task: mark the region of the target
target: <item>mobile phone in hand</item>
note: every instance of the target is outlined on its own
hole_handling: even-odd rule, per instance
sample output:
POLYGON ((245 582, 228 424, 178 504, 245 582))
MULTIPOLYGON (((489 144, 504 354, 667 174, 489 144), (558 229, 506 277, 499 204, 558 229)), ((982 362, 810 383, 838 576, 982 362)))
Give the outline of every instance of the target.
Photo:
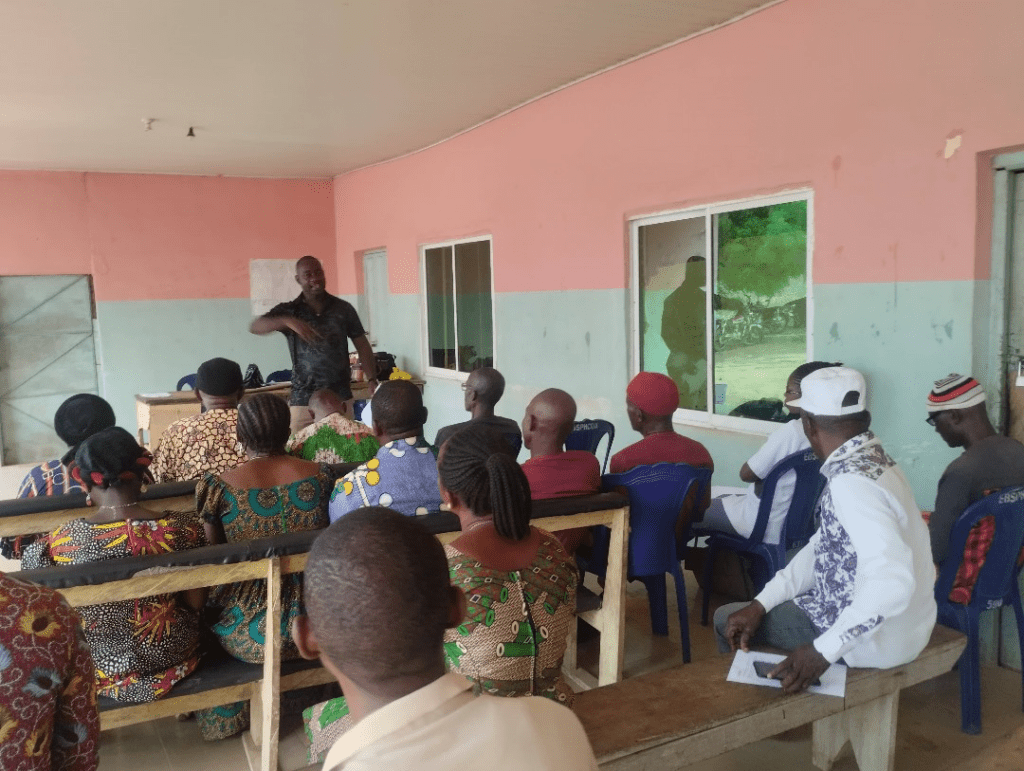
MULTIPOLYGON (((765 661, 754 661, 754 668, 755 672, 759 677, 767 679, 780 679, 769 677, 772 670, 779 664, 765 661)), ((820 679, 816 679, 811 684, 811 686, 820 686, 821 682, 820 679)))

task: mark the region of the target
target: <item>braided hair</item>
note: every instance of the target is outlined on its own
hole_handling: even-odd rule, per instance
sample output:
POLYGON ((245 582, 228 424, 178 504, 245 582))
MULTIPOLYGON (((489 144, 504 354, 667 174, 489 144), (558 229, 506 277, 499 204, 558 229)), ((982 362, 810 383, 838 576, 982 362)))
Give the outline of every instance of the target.
POLYGON ((290 433, 290 410, 284 400, 274 394, 258 394, 238 404, 237 431, 238 439, 244 448, 257 454, 282 454, 290 433))
POLYGON ((71 475, 90 488, 95 486, 105 489, 136 481, 151 482, 152 477, 149 471, 151 456, 147 450, 139 445, 133 436, 123 428, 111 427, 94 434, 83 441, 76 452, 71 475))
POLYGON ((444 487, 457 495, 471 511, 480 516, 492 514, 495 529, 501 537, 516 541, 523 540, 529 533, 532 510, 531 493, 527 478, 511 453, 508 443, 500 433, 485 425, 471 425, 455 433, 444 445, 443 455, 439 467, 439 476, 444 487))

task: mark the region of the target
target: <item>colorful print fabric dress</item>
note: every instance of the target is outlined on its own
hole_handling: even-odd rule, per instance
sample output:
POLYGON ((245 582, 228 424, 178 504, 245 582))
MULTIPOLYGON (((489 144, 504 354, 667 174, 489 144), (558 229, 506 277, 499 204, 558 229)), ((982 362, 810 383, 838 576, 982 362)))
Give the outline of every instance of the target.
MULTIPOLYGON (((502 571, 488 568, 450 545, 445 547, 452 585, 461 588, 467 598, 467 617, 457 629, 447 631, 444 644, 446 664, 449 671, 461 674, 474 682, 474 692, 509 697, 535 695, 547 697, 571 707, 575 695, 560 673, 570 625, 575 620, 575 602, 578 577, 575 564, 554 535, 541 530, 542 540, 530 569, 521 571, 502 571)), ((352 726, 346 701, 341 696, 303 711, 306 735, 309 742, 308 760, 311 764, 322 762, 337 739, 352 726)))
POLYGON ((287 453, 314 462, 331 464, 348 463, 363 463, 374 458, 379 448, 379 444, 371 428, 363 424, 349 419, 338 413, 334 413, 298 431, 290 438, 286 446, 287 453))
POLYGON ((394 440, 387 443, 378 450, 375 457, 338 480, 330 500, 330 521, 334 521, 351 511, 368 506, 384 506, 408 515, 423 515, 440 510, 441 500, 437 480, 436 449, 421 436, 394 440))
POLYGON ((444 647, 448 670, 462 674, 474 682, 474 692, 502 696, 542 695, 570 706, 575 696, 561 674, 569 627, 574 617, 578 575, 575 564, 554 535, 541 530, 542 540, 530 570, 502 571, 483 566, 476 558, 464 554, 450 544, 445 547, 452 585, 461 588, 467 599, 467 615, 463 624, 446 632, 444 647))
POLYGON ((213 409, 201 414, 179 419, 171 424, 159 439, 150 470, 156 482, 168 482, 197 480, 205 473, 219 473, 239 465, 247 460, 247 456, 237 438, 237 409, 213 409))
MULTIPOLYGON (((84 623, 84 633, 96 665, 96 681, 99 694, 124 702, 150 702, 165 696, 174 685, 193 671, 199 662, 199 615, 171 593, 149 597, 82 607, 79 611, 84 623)), ((160 519, 120 521, 95 525, 82 519, 66 523, 26 549, 22 565, 26 569, 65 565, 79 565, 119 558, 188 550, 206 545, 202 522, 196 512, 166 512, 160 519)))
MULTIPOLYGON (((286 485, 263 489, 240 489, 211 474, 205 476, 196 487, 197 506, 206 522, 219 522, 229 543, 245 541, 292 532, 322 529, 328 526, 327 508, 335 476, 328 466, 322 464, 318 474, 286 485)), ((213 629, 224 649, 235 658, 250 663, 263 663, 266 627, 266 580, 257 580, 220 586, 212 590, 208 603, 221 608, 219 619, 213 629)), ((244 701, 196 713, 205 739, 225 738, 245 729, 248 724, 248 705, 244 701)), ((281 602, 282 660, 299 658, 290 633, 292 619, 303 613, 301 573, 283 576, 281 602)))
POLYGON ((95 687, 93 662, 77 615, 56 592, 0 575, 0 767, 5 771, 95 771, 98 763, 99 720, 95 704, 95 687))

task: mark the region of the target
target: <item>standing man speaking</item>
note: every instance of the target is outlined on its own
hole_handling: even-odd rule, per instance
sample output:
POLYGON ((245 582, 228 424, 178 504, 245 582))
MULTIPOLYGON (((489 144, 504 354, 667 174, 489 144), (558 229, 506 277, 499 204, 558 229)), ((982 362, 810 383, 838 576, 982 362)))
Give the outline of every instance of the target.
POLYGON ((297 261, 295 279, 303 292, 295 300, 276 305, 268 313, 253 320, 249 332, 261 335, 279 331, 286 336, 292 363, 291 409, 293 433, 312 421, 307 406, 312 392, 325 388, 335 392, 344 400, 352 400, 351 377, 348 350, 348 338, 353 341, 372 392, 377 386, 375 357, 356 310, 351 304, 327 292, 324 272, 319 259, 308 255, 297 261))

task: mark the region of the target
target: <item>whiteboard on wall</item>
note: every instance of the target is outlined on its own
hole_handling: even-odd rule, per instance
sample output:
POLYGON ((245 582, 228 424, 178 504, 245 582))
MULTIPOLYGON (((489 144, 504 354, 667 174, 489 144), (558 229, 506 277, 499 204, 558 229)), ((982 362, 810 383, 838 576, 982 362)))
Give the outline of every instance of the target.
POLYGON ((279 303, 294 300, 298 295, 300 290, 295 280, 295 259, 255 259, 250 261, 250 299, 253 316, 263 315, 279 303))

